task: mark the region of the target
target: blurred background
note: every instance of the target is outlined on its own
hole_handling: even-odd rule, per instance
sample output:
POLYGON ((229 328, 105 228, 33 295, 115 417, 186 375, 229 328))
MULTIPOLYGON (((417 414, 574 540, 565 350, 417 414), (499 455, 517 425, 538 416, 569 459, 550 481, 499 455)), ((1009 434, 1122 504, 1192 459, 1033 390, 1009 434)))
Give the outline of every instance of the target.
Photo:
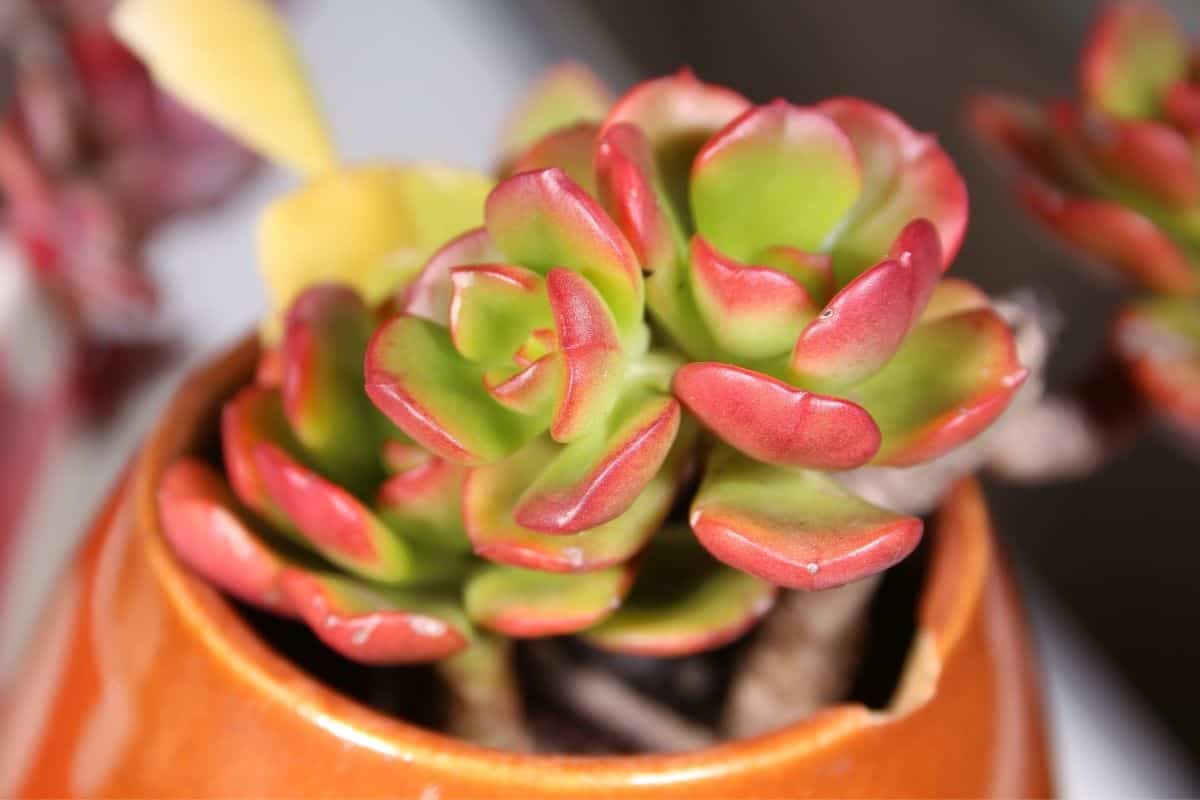
MULTIPOLYGON (((803 104, 835 94, 859 95, 891 107, 917 128, 936 132, 967 178, 973 206, 969 234, 954 270, 996 294, 1031 286, 1061 310, 1064 321, 1050 367, 1051 388, 1065 388, 1086 372, 1103 348, 1108 320, 1126 294, 1122 287, 1098 279, 1038 232, 1012 203, 1004 182, 965 130, 963 104, 974 91, 989 88, 1042 97, 1073 92, 1077 53, 1098 3, 1085 0, 837 0, 505 0, 355 0, 295 0, 285 5, 342 149, 351 157, 433 158, 487 168, 504 115, 526 84, 548 65, 567 56, 591 65, 619 91, 638 78, 690 65, 704 80, 731 85, 758 102, 781 96, 803 104)), ((1035 488, 989 482, 996 522, 1025 577, 1048 669, 1056 743, 1070 796, 1185 796, 1200 792, 1193 773, 1200 754, 1200 593, 1194 575, 1200 559, 1200 465, 1156 431, 1088 479, 1035 488)), ((85 413, 78 402, 27 427, 42 432, 21 456, 0 417, 0 467, 16 460, 22 481, 0 482, 0 566, 8 549, 11 566, 0 588, 0 676, 13 662, 58 568, 82 532, 82 526, 135 450, 138 438, 188 365, 248 330, 263 304, 252 255, 256 211, 292 181, 265 168, 255 171, 218 147, 229 161, 225 182, 213 197, 149 223, 133 244, 156 298, 150 322, 135 335, 168 345, 152 350, 160 368, 117 400, 108 414, 85 413)), ((28 249, 14 246, 11 234, 0 246, 0 366, 16 398, 47 389, 78 355, 78 322, 61 325, 62 311, 27 269, 28 249)), ((1191 30, 1200 33, 1200 6, 1193 0, 1165 0, 1191 30)), ((0 381, 0 413, 15 421, 21 403, 8 401, 0 381)))

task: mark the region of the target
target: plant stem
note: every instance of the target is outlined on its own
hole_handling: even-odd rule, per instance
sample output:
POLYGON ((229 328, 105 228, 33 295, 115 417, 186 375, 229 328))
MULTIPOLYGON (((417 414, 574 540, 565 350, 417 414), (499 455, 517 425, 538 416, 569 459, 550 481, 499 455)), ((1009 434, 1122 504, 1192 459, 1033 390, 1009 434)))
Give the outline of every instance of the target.
POLYGON ((553 642, 537 642, 529 644, 529 650, 541 678, 554 694, 557 701, 579 716, 649 752, 672 752, 694 750, 713 745, 716 739, 708 729, 685 719, 671 709, 639 693, 617 678, 598 668, 574 664, 557 650, 553 642))
POLYGON ((757 735, 797 721, 843 698, 852 683, 866 631, 866 610, 881 580, 878 575, 843 586, 818 592, 788 592, 782 595, 776 608, 763 623, 734 678, 721 724, 723 733, 733 738, 757 735))
POLYGON ((447 723, 448 732, 473 743, 508 751, 529 752, 533 750, 533 740, 525 722, 519 690, 513 667, 511 642, 500 638, 483 636, 458 655, 437 663, 437 669, 449 688, 451 700, 447 723))

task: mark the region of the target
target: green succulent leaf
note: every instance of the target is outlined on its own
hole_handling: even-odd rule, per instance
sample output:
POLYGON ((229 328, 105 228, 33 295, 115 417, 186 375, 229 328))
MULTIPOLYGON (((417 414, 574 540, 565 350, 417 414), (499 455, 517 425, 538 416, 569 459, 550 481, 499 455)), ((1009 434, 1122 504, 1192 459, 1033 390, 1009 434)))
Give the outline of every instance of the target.
POLYGON ((365 370, 366 393, 380 410, 413 439, 444 458, 466 464, 495 463, 518 449, 545 426, 545 422, 510 410, 494 401, 484 384, 484 368, 463 358, 455 348, 447 330, 427 320, 402 314, 385 323, 374 336, 367 352, 365 370))
POLYGON ((456 348, 466 359, 487 364, 511 363, 514 355, 535 329, 551 327, 553 321, 543 278, 536 273, 518 266, 493 264, 457 267, 451 271, 452 294, 450 310, 450 330, 456 348))
POLYGON ((423 451, 425 458, 392 475, 379 487, 375 505, 376 512, 391 528, 419 549, 427 552, 463 555, 470 552, 470 543, 465 536, 460 507, 461 489, 467 468, 423 451))
POLYGON ((1029 373, 1018 361, 1012 330, 996 312, 986 308, 965 311, 928 322, 914 329, 901 348, 881 371, 846 393, 870 413, 882 432, 882 443, 873 463, 894 466, 906 466, 930 460, 960 445, 986 428, 1002 413, 1029 373))
POLYGON ((503 137, 503 149, 507 158, 515 158, 548 135, 570 126, 602 120, 613 100, 606 86, 589 69, 575 62, 563 62, 547 72, 528 94, 511 119, 503 137))
POLYGON ((790 277, 803 287, 814 304, 823 305, 833 296, 837 288, 834 277, 831 257, 824 253, 814 253, 788 246, 773 246, 765 250, 755 258, 756 264, 776 270, 790 277))
POLYGON ((1113 115, 1144 118, 1156 116, 1160 109, 1164 93, 1169 86, 1188 74, 1190 50, 1186 37, 1166 11, 1149 2, 1115 2, 1110 4, 1095 26, 1081 62, 1081 78, 1083 93, 1091 104, 1113 115))
POLYGON ((562 392, 555 405, 550 431, 552 438, 560 442, 569 442, 579 438, 607 418, 618 399, 627 361, 627 355, 614 319, 594 287, 581 275, 566 269, 556 268, 549 271, 546 287, 557 335, 557 344, 563 360, 564 380, 562 392))
POLYGON ((269 493, 257 464, 255 453, 260 444, 267 443, 280 447, 297 458, 303 450, 293 435, 287 422, 280 393, 277 389, 268 389, 252 385, 239 391, 222 409, 221 426, 222 448, 225 468, 229 481, 238 497, 245 506, 270 522, 277 529, 294 536, 297 532, 288 517, 269 493))
POLYGON ((570 634, 591 627, 612 613, 620 604, 632 581, 631 569, 625 565, 578 574, 554 573, 491 563, 468 578, 464 595, 464 603, 468 616, 478 624, 505 635, 524 638, 570 634))
POLYGON ((560 450, 521 495, 514 510, 514 519, 522 526, 547 533, 576 533, 609 522, 624 513, 637 499, 665 462, 679 429, 681 414, 679 403, 667 393, 636 390, 629 393, 605 423, 560 450))
POLYGON ((349 659, 367 664, 386 665, 440 660, 461 651, 471 642, 475 634, 462 611, 455 591, 446 589, 399 589, 368 584, 336 574, 289 570, 283 575, 282 585, 290 603, 312 631, 328 646, 349 659))
POLYGON ((645 81, 631 89, 613 107, 602 125, 601 138, 606 137, 612 127, 624 124, 637 129, 649 144, 656 167, 658 183, 671 208, 671 215, 688 233, 694 229, 688 202, 688 181, 697 152, 717 132, 750 107, 749 100, 729 89, 700 81, 686 68, 673 75, 645 81))
POLYGON ((722 253, 746 263, 769 246, 786 245, 808 250, 819 250, 856 201, 862 186, 861 167, 850 140, 834 122, 820 112, 779 101, 746 112, 713 138, 696 157, 691 180, 690 197, 697 230, 722 253))
POLYGON ((502 263, 502 257, 484 228, 479 227, 458 235, 446 243, 431 256, 415 279, 404 289, 399 300, 399 311, 432 321, 444 327, 449 327, 453 288, 451 273, 455 268, 465 266, 502 263))
POLYGON ((593 123, 581 123, 555 130, 535 142, 516 159, 508 171, 508 175, 551 168, 558 168, 590 195, 596 198, 598 191, 593 160, 599 126, 593 123))
POLYGON ((933 136, 916 132, 893 113, 877 105, 854 98, 836 98, 822 103, 817 107, 842 130, 851 142, 862 171, 862 191, 837 233, 832 249, 835 271, 839 285, 844 285, 867 268, 879 262, 906 225, 917 219, 928 219, 940 234, 943 269, 949 265, 958 251, 965 233, 968 215, 968 199, 965 183, 949 157, 933 136))
POLYGON ((642 323, 643 286, 641 268, 634 252, 622 233, 593 199, 558 168, 519 174, 505 180, 488 196, 485 208, 485 225, 493 241, 508 261, 544 274, 557 267, 564 267, 580 274, 594 286, 611 312, 623 337, 631 335, 642 323))
POLYGON ((739 637, 772 607, 776 589, 771 583, 721 564, 704 551, 685 527, 673 526, 656 536, 647 550, 632 591, 617 611, 584 634, 585 641, 603 648, 633 655, 664 657, 688 655, 718 647, 739 637))
POLYGON ((521 496, 563 448, 545 437, 537 438, 522 450, 499 464, 474 468, 468 473, 463 492, 463 511, 467 532, 477 555, 498 563, 554 572, 586 572, 617 565, 634 556, 661 525, 673 503, 695 440, 694 429, 685 425, 676 438, 676 444, 666 462, 624 513, 608 522, 581 532, 567 535, 542 533, 522 526, 512 516, 521 496))
POLYGON ((342 285, 315 285, 299 295, 287 313, 284 338, 280 351, 283 408, 292 431, 313 463, 336 482, 362 491, 380 479, 379 451, 385 430, 392 427, 369 402, 363 391, 363 355, 377 320, 354 291, 342 285))
POLYGON ((283 512, 308 544, 332 562, 354 574, 370 580, 391 584, 422 582, 440 579, 453 572, 458 565, 443 554, 423 553, 402 538, 352 494, 304 466, 274 444, 262 443, 255 448, 255 462, 270 498, 283 512))
POLYGON ((883 571, 907 556, 920 541, 922 521, 880 509, 846 490, 824 473, 763 464, 722 446, 712 456, 702 484, 693 501, 689 520, 698 539, 716 558, 740 570, 782 586, 810 591, 834 587, 883 571))
POLYGON ((796 341, 791 356, 791 369, 803 378, 830 385, 855 383, 878 371, 896 352, 928 303, 942 272, 942 254, 937 230, 929 221, 920 219, 903 228, 885 260, 856 277, 832 298, 818 317, 807 325, 796 341))
POLYGON ((787 353, 806 324, 815 315, 816 309, 806 289, 788 274, 772 268, 747 265, 725 257, 698 235, 693 238, 691 248, 691 284, 697 308, 718 345, 736 357, 750 359, 766 359, 787 353))

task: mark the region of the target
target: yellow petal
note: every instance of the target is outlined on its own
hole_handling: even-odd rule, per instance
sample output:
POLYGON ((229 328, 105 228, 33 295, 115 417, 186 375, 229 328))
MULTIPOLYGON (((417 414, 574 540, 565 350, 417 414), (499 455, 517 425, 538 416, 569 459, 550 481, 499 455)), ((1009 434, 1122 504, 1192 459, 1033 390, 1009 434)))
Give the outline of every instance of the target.
POLYGON ((307 175, 333 167, 336 157, 329 133, 286 29, 269 2, 262 0, 122 0, 113 13, 112 26, 121 40, 143 59, 161 86, 267 158, 307 175))
POLYGON ((313 283, 337 281, 354 286, 371 304, 380 302, 412 278, 436 248, 458 234, 482 224, 483 202, 492 185, 491 179, 479 173, 436 164, 376 165, 327 172, 273 203, 264 213, 259 228, 259 256, 272 309, 263 332, 269 342, 279 337, 280 315, 296 294, 313 283))

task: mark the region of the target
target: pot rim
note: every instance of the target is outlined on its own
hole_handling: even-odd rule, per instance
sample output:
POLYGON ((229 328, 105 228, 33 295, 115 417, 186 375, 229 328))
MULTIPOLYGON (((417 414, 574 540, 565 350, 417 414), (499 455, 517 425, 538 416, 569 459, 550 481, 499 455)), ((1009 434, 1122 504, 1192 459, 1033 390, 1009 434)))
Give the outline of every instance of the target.
POLYGON ((377 712, 323 684, 268 646, 239 615, 226 598, 178 561, 163 535, 155 496, 161 473, 175 459, 192 448, 216 420, 221 403, 252 378, 259 353, 257 337, 252 334, 192 372, 176 391, 145 444, 135 466, 131 490, 138 541, 169 603, 217 661, 269 699, 337 737, 401 762, 436 762, 444 770, 498 778, 498 773, 536 769, 561 781, 577 780, 591 787, 617 780, 647 786, 699 779, 718 769, 723 774, 754 771, 822 749, 833 748, 860 730, 892 723, 916 711, 935 695, 943 663, 961 641, 975 608, 981 603, 992 552, 990 526, 978 483, 968 478, 954 487, 937 513, 930 565, 918 601, 916 630, 897 689, 885 710, 872 710, 860 703, 839 703, 782 729, 689 752, 602 756, 510 753, 473 744, 377 712))

